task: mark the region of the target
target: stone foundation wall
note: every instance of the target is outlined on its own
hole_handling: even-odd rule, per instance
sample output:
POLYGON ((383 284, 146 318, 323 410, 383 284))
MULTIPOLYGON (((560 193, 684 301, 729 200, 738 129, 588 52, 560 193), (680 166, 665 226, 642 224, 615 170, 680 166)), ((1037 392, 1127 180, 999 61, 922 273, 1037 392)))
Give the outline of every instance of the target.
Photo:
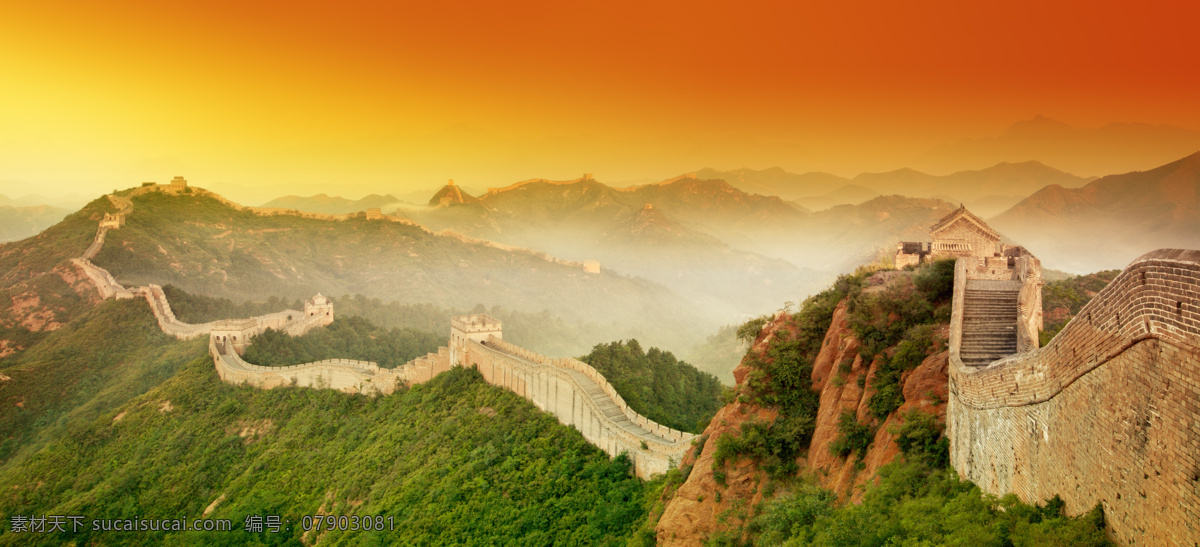
MULTIPOLYGON (((960 308, 956 305, 951 328, 950 394, 947 415, 952 463, 961 475, 993 494, 1015 493, 1025 501, 1040 502, 1055 495, 1062 496, 1069 514, 1078 514, 1102 504, 1114 539, 1126 544, 1191 545, 1200 544, 1200 295, 1200 251, 1159 250, 1140 257, 1099 294, 1046 347, 1005 359, 979 370, 964 368, 957 353, 960 308)), ((956 268, 955 302, 961 297, 965 267, 956 268)))

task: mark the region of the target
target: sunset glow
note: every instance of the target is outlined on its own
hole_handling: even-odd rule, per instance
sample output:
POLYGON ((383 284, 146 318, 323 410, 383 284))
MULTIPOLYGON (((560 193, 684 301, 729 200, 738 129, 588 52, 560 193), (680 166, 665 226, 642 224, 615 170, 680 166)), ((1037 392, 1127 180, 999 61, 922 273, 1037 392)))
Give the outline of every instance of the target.
MULTIPOLYGON (((954 167, 920 160, 933 146, 1000 134, 1010 124, 1041 114, 1082 128, 1129 121, 1200 129, 1200 48, 1194 38, 1198 7, 1185 2, 962 2, 921 0, 909 2, 618 2, 426 3, 208 2, 13 2, 0 9, 0 72, 0 193, 102 192, 177 175, 251 203, 284 194, 324 191, 349 196, 437 187, 449 177, 476 189, 533 177, 567 179, 589 171, 612 183, 656 180, 707 166, 723 168, 780 166, 794 172, 821 170, 846 175, 911 166, 936 172, 954 167)), ((1147 158, 1146 168, 1175 158, 1147 158)))

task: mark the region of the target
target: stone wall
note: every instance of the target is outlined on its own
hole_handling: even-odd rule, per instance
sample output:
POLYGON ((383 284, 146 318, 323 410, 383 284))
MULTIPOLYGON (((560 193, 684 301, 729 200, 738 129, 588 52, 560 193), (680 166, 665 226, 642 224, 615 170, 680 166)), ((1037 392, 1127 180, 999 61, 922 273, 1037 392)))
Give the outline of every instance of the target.
POLYGON ((626 452, 633 461, 636 474, 644 479, 677 466, 690 446, 694 435, 667 428, 633 412, 601 375, 589 366, 573 359, 550 359, 492 337, 483 343, 469 341, 464 353, 464 366, 474 366, 489 383, 508 389, 534 403, 538 408, 555 415, 561 423, 575 427, 591 443, 613 456, 626 452))
POLYGON ((963 259, 955 270, 955 308, 952 316, 948 428, 953 466, 965 477, 992 494, 1014 493, 1030 503, 1061 495, 1070 514, 1078 514, 1102 504, 1113 537, 1124 544, 1200 545, 1200 296, 1200 251, 1160 250, 1141 256, 1100 293, 1045 347, 1001 360, 977 371, 963 366, 957 352, 961 337, 961 300, 966 270, 963 259))

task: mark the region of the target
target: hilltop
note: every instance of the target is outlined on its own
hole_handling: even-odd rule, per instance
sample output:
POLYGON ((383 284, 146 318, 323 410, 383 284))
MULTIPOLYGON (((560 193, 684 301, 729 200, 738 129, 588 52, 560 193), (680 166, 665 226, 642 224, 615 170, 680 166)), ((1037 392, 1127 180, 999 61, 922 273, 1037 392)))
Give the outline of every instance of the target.
POLYGON ((1129 262, 1149 249, 1165 247, 1192 248, 1200 238, 1200 152, 1153 169, 1103 177, 1080 188, 1050 186, 1030 196, 1002 214, 988 220, 993 226, 1045 259, 1047 266, 1077 272, 1124 267, 1129 262))
MULTIPOLYGON (((174 195, 152 192, 132 196, 133 211, 121 229, 113 230, 94 262, 128 285, 172 284, 195 294, 244 301, 274 296, 291 300, 322 292, 329 294, 358 294, 400 303, 428 303, 445 308, 470 309, 479 305, 535 313, 547 312, 573 323, 607 325, 593 340, 582 340, 578 352, 607 339, 634 335, 677 350, 689 347, 688 335, 706 330, 695 307, 658 284, 605 271, 587 274, 581 265, 527 250, 434 233, 411 223, 382 220, 368 221, 361 215, 332 220, 294 214, 259 214, 233 205, 197 189, 195 193, 174 195)), ((9 297, 3 327, 16 330, 4 336, 12 346, 26 332, 40 332, 65 323, 97 295, 69 260, 81 255, 94 235, 99 218, 116 207, 103 197, 35 238, 0 246, 1 288, 9 297)))

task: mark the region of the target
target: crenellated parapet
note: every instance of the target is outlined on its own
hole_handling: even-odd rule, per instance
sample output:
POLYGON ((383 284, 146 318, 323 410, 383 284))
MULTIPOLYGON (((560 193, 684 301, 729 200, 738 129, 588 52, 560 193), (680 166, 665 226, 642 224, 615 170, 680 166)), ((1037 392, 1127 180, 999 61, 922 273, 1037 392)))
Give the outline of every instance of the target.
POLYGON ((960 258, 955 277, 955 306, 952 317, 947 421, 952 463, 961 475, 993 494, 1013 493, 1032 503, 1060 494, 1070 514, 1079 514, 1101 504, 1114 537, 1123 543, 1191 545, 1200 542, 1200 251, 1164 249, 1140 256, 1083 308, 1048 345, 977 368, 965 366, 958 353, 961 341, 961 299, 970 267, 960 258))

